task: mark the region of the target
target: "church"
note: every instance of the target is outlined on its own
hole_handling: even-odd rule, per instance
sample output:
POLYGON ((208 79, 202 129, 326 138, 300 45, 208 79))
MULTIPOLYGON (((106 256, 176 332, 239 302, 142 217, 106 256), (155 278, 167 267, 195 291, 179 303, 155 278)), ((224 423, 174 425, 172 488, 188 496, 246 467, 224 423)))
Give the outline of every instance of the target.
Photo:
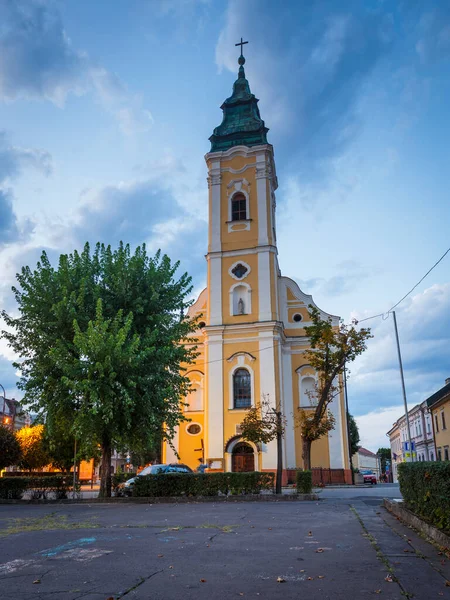
MULTIPOLYGON (((276 441, 258 446, 243 439, 240 426, 247 410, 263 397, 284 413, 287 423, 283 443, 283 469, 303 468, 301 433, 294 420, 298 408, 308 408, 313 400, 308 392, 315 387, 316 375, 303 354, 309 343, 304 327, 309 325, 308 305, 315 305, 311 296, 304 293, 293 280, 282 275, 278 265, 276 227, 276 201, 277 179, 273 147, 267 140, 268 129, 260 115, 257 98, 251 93, 244 69, 245 59, 241 48, 238 77, 234 84, 232 95, 222 103, 223 119, 210 138, 211 147, 205 158, 208 170, 209 212, 207 263, 207 285, 189 311, 189 316, 199 318, 199 328, 195 335, 198 354, 195 364, 189 365, 186 373, 193 385, 188 398, 183 398, 185 415, 190 420, 180 424, 172 442, 180 459, 166 442, 163 448, 163 462, 183 462, 195 470, 203 462, 212 471, 275 471, 277 463, 276 441)), ((312 467, 345 469, 347 480, 349 464, 345 400, 342 392, 329 406, 336 420, 334 430, 312 444, 312 467)), ((338 326, 339 318, 320 311, 323 319, 331 317, 334 325, 338 326)))

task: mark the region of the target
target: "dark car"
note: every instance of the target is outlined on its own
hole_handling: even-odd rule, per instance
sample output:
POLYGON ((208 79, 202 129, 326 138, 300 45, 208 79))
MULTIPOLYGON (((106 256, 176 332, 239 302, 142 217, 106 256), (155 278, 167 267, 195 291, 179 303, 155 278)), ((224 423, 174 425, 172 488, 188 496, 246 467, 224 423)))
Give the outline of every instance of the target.
POLYGON ((148 475, 162 474, 179 473, 193 473, 192 469, 186 465, 181 463, 171 463, 169 464, 160 464, 147 466, 135 477, 121 484, 119 484, 116 495, 119 496, 131 496, 135 481, 138 477, 142 477, 148 475))
POLYGON ((361 475, 362 474, 364 479, 364 483, 368 483, 373 484, 371 485, 377 484, 377 479, 375 473, 374 473, 371 471, 361 471, 361 475))

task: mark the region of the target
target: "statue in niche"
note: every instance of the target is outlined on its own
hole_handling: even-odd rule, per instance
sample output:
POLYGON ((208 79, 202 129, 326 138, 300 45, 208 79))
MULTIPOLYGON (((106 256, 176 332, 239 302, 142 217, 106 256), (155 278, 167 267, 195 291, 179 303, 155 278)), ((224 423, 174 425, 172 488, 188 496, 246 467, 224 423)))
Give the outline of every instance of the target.
POLYGON ((240 297, 238 303, 238 314, 240 315, 244 315, 245 313, 245 307, 244 302, 242 298, 243 297, 240 297))

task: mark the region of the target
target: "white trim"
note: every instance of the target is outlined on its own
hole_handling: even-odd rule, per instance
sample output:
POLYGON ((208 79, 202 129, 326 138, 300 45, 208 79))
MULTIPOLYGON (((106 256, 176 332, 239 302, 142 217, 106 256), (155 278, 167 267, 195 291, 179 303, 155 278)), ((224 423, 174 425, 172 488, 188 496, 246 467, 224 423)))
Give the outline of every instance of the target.
POLYGON ((249 264, 242 260, 238 260, 232 264, 228 270, 229 275, 234 279, 237 281, 241 281, 247 277, 250 273, 251 271, 251 268, 249 264), (242 276, 244 277, 239 278, 233 273, 233 269, 240 264, 242 264, 245 268, 246 266, 247 272, 242 276))
POLYGON ((209 233, 210 231, 209 248, 210 251, 221 251, 221 187, 220 160, 216 160, 211 162, 209 170, 208 181, 210 189, 211 206, 209 218, 209 233))
POLYGON ((313 408, 318 404, 312 404, 309 396, 307 399, 307 403, 302 404, 302 383, 304 379, 310 378, 314 380, 316 387, 318 382, 317 374, 314 370, 310 365, 303 365, 294 371, 297 375, 298 384, 298 393, 299 399, 298 404, 298 408, 313 408), (313 370, 315 373, 304 373, 308 370, 313 370))
POLYGON ((201 434, 203 430, 203 426, 200 423, 196 422, 189 422, 186 426, 185 430, 187 434, 188 435, 193 437, 197 436, 201 434), (197 433, 193 434, 188 431, 189 427, 193 426, 191 425, 197 425, 200 427, 200 431, 197 433))
POLYGON ((224 430, 223 389, 223 347, 222 334, 219 335, 211 335, 207 341, 208 353, 207 360, 209 361, 206 378, 207 395, 206 416, 206 421, 207 425, 206 432, 206 458, 210 459, 223 457, 224 430))
POLYGON ((333 399, 329 405, 329 409, 335 418, 335 428, 328 433, 329 442, 329 452, 330 468, 334 468, 345 469, 345 463, 342 429, 342 419, 341 402, 343 391, 341 390, 338 396, 333 399))
POLYGON ((267 211, 268 207, 267 190, 267 179, 270 178, 269 171, 271 170, 267 168, 268 158, 264 152, 256 155, 256 177, 257 191, 258 223, 258 244, 263 245, 268 244, 268 232, 267 211))
MULTIPOLYGON (((166 463, 178 463, 179 458, 176 455, 174 451, 167 441, 166 444, 166 463)), ((179 426, 177 426, 174 431, 174 435, 172 439, 172 443, 176 451, 179 453, 180 448, 179 447, 179 426)))
MULTIPOLYGON (((261 397, 268 396, 270 406, 275 409, 277 405, 275 374, 275 354, 273 345, 276 343, 272 332, 260 332, 259 337, 259 365, 260 387, 261 397)), ((277 463, 277 450, 276 439, 264 445, 262 464, 262 468, 267 469, 276 469, 277 463)))
MULTIPOLYGON (((258 254, 262 251, 271 252, 278 255, 277 247, 274 245, 270 245, 258 246, 246 249, 232 250, 223 251, 219 252, 209 252, 206 256, 206 260, 219 256, 220 257, 227 257, 242 256, 243 254, 248 255, 258 254)), ((237 221, 234 223, 238 223, 237 221)))
POLYGON ((285 442, 284 455, 284 468, 292 468, 296 467, 295 439, 294 422, 294 404, 292 380, 293 376, 292 367, 292 360, 290 355, 280 353, 281 361, 281 379, 283 387, 283 411, 286 421, 286 425, 284 441, 285 442))
POLYGON ((258 255, 258 283, 259 291, 258 295, 259 303, 259 321, 267 321, 272 319, 271 302, 271 288, 270 281, 271 283, 270 270, 270 254, 267 252, 260 252, 258 255))
POLYGON ((222 323, 222 260, 218 257, 213 257, 208 263, 210 275, 209 279, 210 283, 209 298, 210 303, 209 310, 209 325, 218 325, 222 323))
POLYGON ((249 408, 253 408, 255 405, 255 393, 254 389, 255 375, 253 368, 248 364, 248 358, 243 354, 241 354, 236 356, 232 362, 237 361, 237 362, 232 368, 229 373, 229 399, 228 408, 229 410, 246 412, 249 408), (249 372, 251 380, 251 403, 250 407, 246 408, 234 408, 234 384, 233 377, 236 370, 241 369, 245 369, 249 372))
POLYGON ((244 311, 243 315, 252 315, 252 291, 251 286, 247 283, 239 280, 236 284, 232 285, 229 290, 229 304, 230 316, 243 316, 236 312, 234 312, 234 291, 237 287, 241 286, 247 288, 247 300, 248 306, 244 305, 245 313, 244 311))
MULTIPOLYGON (((331 317, 333 326, 339 325, 339 317, 325 312, 316 305, 311 295, 308 295, 303 292, 295 281, 287 277, 283 276, 279 278, 280 286, 284 286, 286 289, 289 288, 296 298, 307 308, 309 304, 315 306, 320 312, 321 318, 325 320, 331 317)), ((283 303, 283 312, 280 316, 285 323, 285 327, 289 329, 299 327, 300 324, 289 322, 288 316, 288 303, 290 308, 294 307, 289 303, 293 301, 288 301, 283 303), (289 323, 289 328, 287 325, 289 323)), ((306 326, 310 323, 300 322, 304 324, 300 327, 306 326)), ((302 306, 297 304, 295 308, 302 306)), ((287 290, 285 297, 287 301, 287 290)))

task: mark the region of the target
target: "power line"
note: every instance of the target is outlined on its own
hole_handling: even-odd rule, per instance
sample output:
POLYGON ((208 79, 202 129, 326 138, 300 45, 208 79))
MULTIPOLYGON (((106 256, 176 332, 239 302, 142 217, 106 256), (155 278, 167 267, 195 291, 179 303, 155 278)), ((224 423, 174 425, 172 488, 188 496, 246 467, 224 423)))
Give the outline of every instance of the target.
POLYGON ((385 313, 381 313, 373 316, 358 320, 356 320, 356 324, 360 323, 379 317, 385 318, 385 315, 387 315, 386 317, 404 300, 420 285, 423 281, 434 269, 445 257, 450 251, 450 247, 446 251, 425 274, 404 296, 385 313))

